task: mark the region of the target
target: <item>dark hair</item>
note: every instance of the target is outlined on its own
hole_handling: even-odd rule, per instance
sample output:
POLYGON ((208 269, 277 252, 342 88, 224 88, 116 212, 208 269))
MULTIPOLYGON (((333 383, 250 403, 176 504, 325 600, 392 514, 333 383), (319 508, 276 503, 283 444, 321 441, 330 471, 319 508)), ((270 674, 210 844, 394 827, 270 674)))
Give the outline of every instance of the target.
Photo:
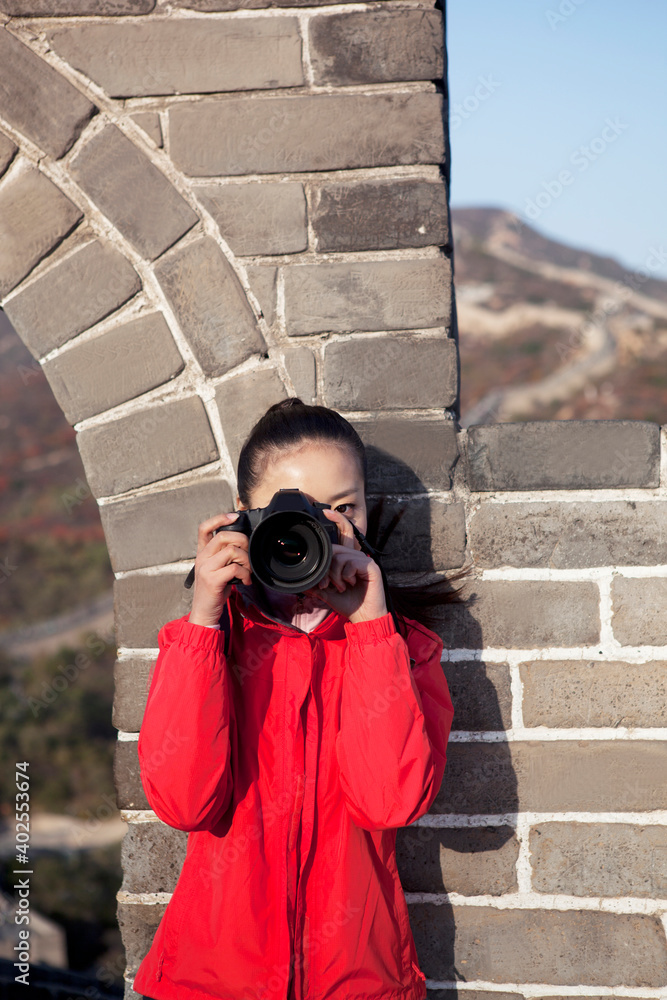
MULTIPOLYGON (((358 459, 365 487, 367 483, 367 456, 365 447, 359 435, 352 425, 336 411, 324 406, 307 404, 297 397, 290 397, 270 406, 253 427, 241 450, 238 463, 237 482, 239 499, 244 507, 250 507, 250 498, 261 478, 268 461, 282 450, 312 440, 332 442, 348 447, 358 459)), ((472 569, 466 566, 448 577, 414 584, 389 584, 389 591, 398 619, 410 618, 432 628, 441 620, 436 608, 449 603, 467 603, 469 599, 460 597, 461 588, 452 588, 451 583, 469 578, 472 569)), ((366 536, 369 543, 380 552, 404 511, 404 507, 380 536, 380 526, 385 500, 381 497, 368 512, 368 525, 366 536)))

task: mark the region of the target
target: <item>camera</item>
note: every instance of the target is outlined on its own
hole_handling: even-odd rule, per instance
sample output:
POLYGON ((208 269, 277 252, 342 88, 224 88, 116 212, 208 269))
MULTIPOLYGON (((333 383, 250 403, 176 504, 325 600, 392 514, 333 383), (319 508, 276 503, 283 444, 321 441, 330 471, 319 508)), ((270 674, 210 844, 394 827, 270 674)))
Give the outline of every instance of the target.
POLYGON ((266 507, 240 511, 239 516, 233 523, 215 529, 214 534, 223 531, 238 531, 247 535, 250 567, 253 573, 265 587, 284 593, 297 593, 316 586, 327 575, 333 555, 332 545, 338 543, 338 526, 322 513, 323 509, 330 509, 331 505, 318 502, 311 503, 303 492, 297 489, 279 489, 266 507))

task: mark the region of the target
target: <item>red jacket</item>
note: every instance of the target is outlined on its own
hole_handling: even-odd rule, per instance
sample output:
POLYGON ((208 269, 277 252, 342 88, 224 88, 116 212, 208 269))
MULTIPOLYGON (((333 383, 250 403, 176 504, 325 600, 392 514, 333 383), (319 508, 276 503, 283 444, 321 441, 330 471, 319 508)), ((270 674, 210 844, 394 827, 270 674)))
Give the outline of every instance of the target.
POLYGON ((138 741, 142 784, 153 811, 168 826, 190 832, 181 875, 133 983, 134 991, 157 1000, 399 1000, 423 1000, 426 994, 395 859, 395 832, 427 812, 440 789, 454 710, 441 664, 442 642, 434 633, 410 619, 408 641, 396 632, 391 615, 355 624, 333 611, 310 633, 276 620, 242 597, 234 585, 227 607, 232 622, 226 654, 224 633, 188 622, 188 615, 165 624, 158 635, 159 649, 138 741))

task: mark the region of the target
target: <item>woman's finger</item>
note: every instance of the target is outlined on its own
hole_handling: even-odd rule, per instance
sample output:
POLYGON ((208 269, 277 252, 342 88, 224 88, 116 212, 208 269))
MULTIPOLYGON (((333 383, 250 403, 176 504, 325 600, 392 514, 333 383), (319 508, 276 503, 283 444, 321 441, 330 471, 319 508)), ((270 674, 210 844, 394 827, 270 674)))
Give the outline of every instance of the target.
POLYGON ((351 521, 341 513, 332 509, 324 509, 323 512, 329 519, 337 523, 339 530, 340 543, 348 548, 360 550, 360 547, 356 539, 351 521))

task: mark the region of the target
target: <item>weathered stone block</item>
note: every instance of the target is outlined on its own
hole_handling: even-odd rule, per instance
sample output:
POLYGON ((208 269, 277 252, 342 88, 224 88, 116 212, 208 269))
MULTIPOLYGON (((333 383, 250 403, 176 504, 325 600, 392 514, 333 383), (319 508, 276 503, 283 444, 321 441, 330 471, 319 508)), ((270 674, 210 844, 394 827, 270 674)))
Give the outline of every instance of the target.
POLYGON ((101 425, 90 427, 79 432, 77 442, 85 468, 87 481, 95 497, 109 496, 172 476, 216 460, 218 452, 201 398, 197 395, 186 398, 164 401, 101 425))
POLYGON ((141 893, 173 892, 185 860, 188 837, 187 832, 172 828, 161 822, 130 823, 121 847, 121 862, 124 873, 121 892, 141 893))
POLYGON ((466 594, 476 599, 470 605, 452 604, 444 608, 442 625, 437 628, 447 649, 482 649, 491 647, 528 649, 553 646, 574 647, 596 643, 600 634, 599 589, 595 582, 559 581, 487 580, 471 579, 466 582, 466 594))
POLYGON ((343 85, 411 80, 442 80, 444 68, 444 28, 442 11, 438 9, 393 10, 381 9, 318 15, 309 19, 309 45, 315 85, 343 85))
POLYGON ((182 331, 206 375, 220 375, 240 364, 252 355, 267 349, 242 285, 228 260, 213 239, 205 237, 169 254, 155 268, 156 277, 172 307, 182 331))
POLYGON ((4 133, 0 133, 0 175, 5 172, 7 168, 13 159, 17 151, 17 147, 4 133))
POLYGON ((532 661, 519 664, 524 689, 523 716, 525 726, 574 727, 606 726, 611 727, 667 727, 667 661, 653 661, 640 664, 618 661, 565 660, 561 661, 532 661))
POLYGON ((133 657, 128 659, 118 659, 114 666, 114 695, 112 713, 112 725, 117 729, 126 732, 138 733, 141 725, 150 683, 150 673, 156 660, 133 657))
POLYGON ((127 301, 141 288, 140 278, 130 262, 111 246, 92 241, 77 249, 5 303, 4 308, 12 323, 34 357, 38 359, 96 323, 127 301))
POLYGON ((159 113, 151 111, 139 112, 130 116, 135 123, 147 134, 157 147, 163 147, 163 139, 159 113))
POLYGON ((376 179, 323 183, 314 190, 311 220, 319 251, 344 251, 403 248, 450 244, 446 187, 443 181, 429 181, 411 178, 392 178, 387 180, 376 179))
POLYGON ((553 489, 576 489, 615 488, 625 486, 654 487, 659 485, 660 441, 660 425, 646 421, 614 420, 565 420, 516 422, 470 426, 467 431, 468 485, 475 491, 553 489))
POLYGON ((72 159, 70 167, 73 176, 96 205, 128 240, 136 250, 148 260, 153 260, 174 243, 198 221, 197 215, 156 166, 114 125, 110 124, 88 142, 72 159))
POLYGON ((516 871, 518 844, 514 829, 509 826, 454 828, 441 828, 414 825, 397 830, 396 857, 403 890, 407 892, 455 892, 467 895, 489 894, 498 895, 517 890, 516 871))
POLYGON ((288 266, 284 269, 286 328, 289 335, 335 332, 402 330, 448 326, 451 320, 451 264, 447 257, 441 255, 435 258, 309 264, 288 266))
POLYGON ((323 371, 324 393, 326 404, 340 410, 363 410, 450 407, 456 397, 456 343, 448 337, 417 337, 358 337, 353 340, 335 341, 327 345, 324 352, 323 371))
POLYGON ((612 626, 615 640, 624 645, 655 645, 660 646, 667 645, 667 577, 648 578, 644 577, 626 578, 616 575, 612 581, 612 626))
POLYGON ((465 512, 463 504, 430 500, 413 500, 386 503, 381 523, 382 529, 386 527, 395 513, 404 510, 400 520, 383 546, 383 565, 388 572, 430 571, 458 567, 463 564, 465 557, 465 512))
POLYGON ((354 419, 350 421, 357 431, 367 449, 368 467, 368 494, 421 493, 429 489, 448 490, 452 484, 452 471, 459 458, 456 429, 452 420, 444 418, 425 418, 380 412, 367 419, 354 419))
POLYGON ((32 269, 46 255, 76 226, 83 216, 82 211, 72 202, 43 174, 31 167, 25 167, 22 171, 6 179, 0 186, 0 297, 4 295, 17 285, 32 269))
POLYGON ((581 986, 663 987, 667 982, 667 944, 659 916, 570 910, 511 909, 468 905, 451 907, 424 902, 411 905, 410 918, 422 970, 429 979, 452 980, 460 977, 460 969, 465 969, 465 979, 502 983, 510 982, 581 986))
POLYGON ((116 572, 190 559, 194 560, 197 553, 198 526, 203 520, 235 508, 229 483, 219 478, 201 481, 143 496, 103 505, 100 512, 112 566, 116 572))
POLYGON ((334 341, 325 347, 323 367, 324 391, 327 406, 344 410, 365 410, 411 408, 438 408, 452 405, 456 396, 456 344, 451 338, 406 337, 359 338, 343 341, 334 341))
MULTIPOLYGON (((339 0, 281 0, 280 4, 276 5, 269 0, 175 0, 174 6, 209 12, 216 11, 236 10, 240 8, 245 9, 263 8, 271 6, 291 7, 314 6, 336 2, 339 0)), ((356 2, 356 0, 342 0, 343 3, 348 3, 356 2)))
POLYGON ((639 502, 621 500, 601 503, 577 502, 483 503, 470 519, 470 538, 475 561, 478 566, 546 566, 560 568, 631 565, 654 565, 667 563, 667 541, 663 527, 667 520, 667 505, 663 502, 639 502))
POLYGON ((66 351, 41 365, 67 420, 72 424, 133 398, 171 379, 184 368, 184 363, 162 314, 158 312, 144 315, 66 351))
POLYGON ((297 397, 307 404, 315 404, 317 395, 315 358, 313 353, 308 347, 285 347, 284 354, 285 365, 289 376, 292 381, 297 397))
POLYGON ((56 159, 61 158, 74 142, 97 109, 84 95, 44 60, 4 27, 0 27, 0 102, 3 118, 18 131, 26 136, 42 150, 56 159))
POLYGON ((114 783, 117 794, 117 804, 120 809, 151 809, 141 782, 140 767, 137 750, 137 741, 118 741, 115 746, 113 767, 114 783))
POLYGON ((508 664, 473 660, 469 661, 458 661, 444 661, 443 667, 455 710, 452 731, 502 731, 510 728, 512 703, 510 674, 508 664))
POLYGON ((538 811, 630 812, 663 809, 667 806, 667 771, 665 767, 666 745, 664 741, 628 740, 521 740, 510 743, 496 742, 453 742, 448 745, 446 769, 442 784, 431 811, 460 814, 501 814, 527 810, 538 811))
POLYGON ((265 412, 270 405, 288 396, 276 370, 271 368, 264 368, 237 376, 221 383, 217 386, 215 399, 220 415, 226 442, 234 468, 236 468, 241 448, 254 424, 265 412))
POLYGON ((82 72, 113 97, 138 97, 152 95, 187 93, 203 93, 299 86, 304 83, 298 20, 294 17, 267 18, 259 17, 233 20, 213 19, 149 19, 144 22, 73 24, 47 31, 47 36, 54 50, 75 68, 82 72))
POLYGON ((147 648, 154 650, 158 648, 158 633, 164 624, 190 613, 192 604, 193 590, 183 587, 187 574, 164 573, 157 576, 148 576, 140 574, 123 577, 114 581, 114 608, 117 631, 116 637, 118 647, 142 649, 147 648))
POLYGON ((303 186, 300 182, 258 183, 211 185, 196 188, 196 195, 218 224, 221 235, 236 255, 273 254, 295 253, 307 249, 306 201, 303 186))
MULTIPOLYGON (((149 904, 137 903, 119 903, 117 905, 117 915, 126 957, 126 967, 125 974, 131 977, 135 975, 141 962, 149 950, 158 926, 166 909, 167 903, 153 903, 149 904)), ((141 997, 141 993, 134 996, 141 997)))
POLYGON ((278 268, 274 266, 257 265, 250 266, 246 265, 246 271, 251 290, 258 300, 262 314, 269 326, 273 325, 276 319, 277 299, 277 284, 278 268))
POLYGON ((328 170, 414 163, 442 163, 445 155, 442 94, 436 93, 383 94, 326 94, 257 98, 245 97, 174 105, 169 109, 170 153, 176 166, 190 176, 208 176, 328 170), (351 120, 356 124, 354 130, 348 127, 351 120))
POLYGON ((151 12, 155 5, 155 0, 0 0, 0 10, 8 14, 18 16, 59 16, 102 15, 106 16, 137 15, 151 12))
POLYGON ((636 897, 663 898, 667 889, 667 831, 664 826, 611 823, 581 823, 549 822, 536 825, 530 832, 531 863, 533 871, 532 884, 535 891, 579 896, 636 897))

